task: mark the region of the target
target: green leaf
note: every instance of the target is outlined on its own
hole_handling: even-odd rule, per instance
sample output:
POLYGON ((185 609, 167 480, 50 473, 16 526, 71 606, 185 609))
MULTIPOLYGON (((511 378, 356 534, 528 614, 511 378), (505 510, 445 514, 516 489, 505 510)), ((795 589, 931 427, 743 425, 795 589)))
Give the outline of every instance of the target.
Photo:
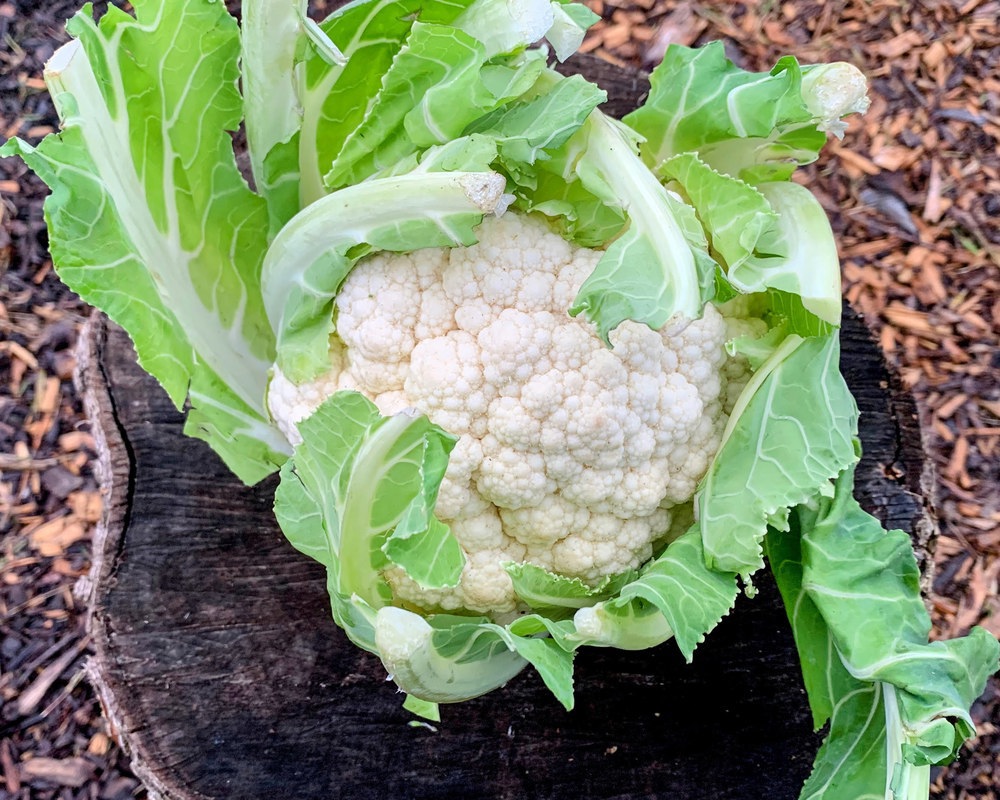
POLYGON ((404 708, 414 714, 432 722, 440 722, 440 715, 439 704, 422 700, 413 695, 407 695, 403 705, 404 708))
MULTIPOLYGON (((275 149, 297 151, 301 209, 323 196, 328 191, 390 168, 395 160, 419 149, 457 137, 469 122, 525 92, 543 65, 542 53, 523 53, 526 46, 545 35, 556 20, 548 0, 527 0, 513 7, 504 0, 458 0, 454 2, 423 4, 410 0, 377 0, 365 3, 352 3, 333 12, 320 27, 344 58, 342 63, 332 63, 314 51, 304 53, 297 96, 302 110, 301 132, 296 142, 275 149)), ((289 157, 277 155, 274 164, 288 165, 289 157)))
POLYGON ((447 585, 462 568, 461 553, 446 527, 434 519, 426 510, 431 509, 455 439, 422 416, 404 413, 382 418, 372 402, 355 392, 337 392, 298 426, 304 440, 295 450, 292 467, 282 470, 283 487, 276 495, 276 516, 290 542, 329 568, 331 594, 358 598, 375 610, 391 602, 391 592, 380 572, 395 554, 423 580, 433 585, 447 585), (393 544, 385 546, 399 525, 404 526, 393 544), (413 558, 426 557, 426 562, 414 567, 413 558), (317 524, 316 507, 322 521, 322 537, 317 524))
POLYGON ((603 90, 579 76, 552 79, 556 76, 550 72, 536 83, 536 87, 541 93, 507 105, 476 120, 466 130, 484 135, 497 140, 502 161, 510 168, 519 168, 549 158, 548 152, 561 147, 585 122, 588 116, 607 96, 603 90))
MULTIPOLYGON (((465 556, 460 546, 448 527, 433 516, 429 492, 426 491, 415 498, 381 549, 391 562, 403 568, 407 575, 423 587, 432 589, 457 586, 465 563, 465 556)), ((436 490, 432 493, 436 498, 436 490)))
POLYGON ((568 711, 573 708, 573 666, 574 648, 567 643, 570 623, 554 623, 534 615, 520 619, 506 627, 481 619, 439 614, 424 618, 403 609, 388 607, 379 610, 376 635, 383 661, 398 686, 409 693, 431 702, 457 702, 483 694, 504 683, 529 663, 538 671, 546 685, 568 711), (543 637, 543 633, 553 634, 552 638, 543 637))
POLYGON ((545 37, 555 20, 550 0, 478 0, 454 21, 454 26, 481 42, 485 48, 487 60, 503 55, 522 55, 525 48, 545 37))
POLYGON ((704 251, 705 237, 692 211, 670 195, 636 155, 636 135, 616 121, 595 110, 580 131, 567 143, 565 160, 571 164, 583 187, 605 205, 625 212, 628 226, 610 245, 592 274, 586 279, 569 311, 573 315, 583 313, 596 327, 601 338, 608 342, 608 333, 626 319, 643 323, 656 330, 671 320, 692 320, 700 317, 704 305, 715 290, 715 264, 704 251))
POLYGON ((669 544, 665 551, 646 567, 638 577, 626 583, 616 597, 578 609, 573 619, 575 631, 570 638, 578 645, 606 646, 629 650, 648 649, 674 637, 686 660, 690 662, 696 647, 733 607, 738 592, 735 574, 716 571, 707 567, 699 529, 695 525, 669 544))
POLYGON ((747 577, 763 565, 760 545, 769 524, 780 524, 786 509, 833 491, 830 481, 858 459, 854 443, 857 423, 857 406, 839 370, 839 339, 835 334, 807 339, 790 334, 755 373, 737 400, 720 447, 695 497, 708 566, 747 577))
MULTIPOLYGON (((777 215, 763 195, 757 190, 740 180, 718 172, 701 160, 695 152, 676 155, 664 162, 656 171, 661 177, 677 181, 689 201, 696 210, 708 236, 712 248, 721 258, 729 276, 759 251, 761 238, 777 224, 777 215)), ((732 283, 745 293, 758 290, 743 287, 731 279, 732 283)))
POLYGON ((300 122, 296 92, 295 63, 303 31, 303 23, 307 10, 307 0, 245 0, 241 6, 241 82, 247 143, 257 190, 268 201, 269 211, 276 220, 285 220, 298 210, 297 197, 275 185, 283 180, 285 173, 265 168, 266 158, 275 146, 289 141, 297 134, 300 122))
POLYGON ((589 586, 579 579, 555 574, 536 565, 526 562, 505 564, 504 567, 513 582, 514 590, 520 600, 536 611, 543 611, 549 616, 558 616, 616 595, 622 587, 636 577, 634 573, 627 573, 617 576, 608 576, 595 587, 589 586))
POLYGON ((474 172, 495 161, 497 157, 497 142, 487 136, 473 134, 457 138, 447 143, 428 148, 420 153, 415 153, 402 159, 390 167, 372 176, 373 180, 410 174, 438 172, 474 172))
POLYGON ((707 568, 700 532, 695 525, 669 545, 663 554, 649 565, 638 579, 628 584, 610 604, 621 605, 639 598, 653 605, 662 614, 686 660, 690 662, 696 647, 733 607, 738 591, 735 573, 721 572, 707 568))
POLYGON ((830 719, 838 695, 849 693, 855 686, 839 692, 834 690, 834 682, 842 683, 844 677, 839 671, 841 667, 825 622, 812 599, 803 589, 802 538, 794 532, 772 530, 764 538, 766 557, 779 589, 791 625, 799 655, 801 669, 813 718, 814 729, 818 730, 830 719))
POLYGON ((964 638, 927 643, 932 624, 919 593, 919 573, 908 536, 901 531, 886 531, 849 496, 850 474, 843 478, 834 499, 819 503, 819 510, 799 509, 798 516, 803 548, 803 586, 829 626, 836 647, 852 677, 862 681, 887 683, 899 689, 898 712, 908 731, 906 760, 919 764, 936 764, 952 758, 963 740, 976 732, 967 709, 984 688, 987 676, 997 670, 1000 644, 984 630, 977 628, 964 638), (938 724, 947 724, 952 732, 943 748, 938 724))
POLYGON ((804 187, 792 182, 769 182, 757 186, 777 216, 777 223, 765 231, 758 242, 758 253, 729 271, 728 280, 742 292, 757 292, 766 289, 778 290, 798 297, 803 308, 819 320, 833 326, 839 326, 842 308, 841 272, 835 239, 825 212, 813 194, 804 187))
POLYGON ((544 163, 544 169, 540 169, 530 178, 526 190, 518 191, 519 207, 526 212, 534 211, 547 215, 565 238, 585 247, 601 247, 620 233, 626 223, 626 217, 622 209, 609 207, 570 174, 574 169, 575 160, 558 151, 551 160, 544 163))
POLYGON ((623 119, 646 140, 641 150, 644 161, 652 167, 679 153, 695 151, 711 166, 732 176, 754 180, 787 180, 795 165, 813 162, 827 137, 818 127, 817 109, 803 95, 803 72, 793 57, 783 57, 768 74, 743 71, 726 58, 722 42, 714 42, 696 50, 672 44, 650 78, 651 91, 643 106, 623 119))
POLYGON ((427 247, 473 244, 476 240, 473 228, 500 202, 504 187, 503 177, 491 172, 426 172, 420 169, 405 175, 367 181, 335 192, 304 209, 282 228, 268 249, 261 276, 268 314, 278 335, 278 364, 286 376, 301 383, 328 370, 329 337, 333 332, 333 300, 344 279, 360 258, 376 250, 404 252, 427 247))
POLYGON ((354 644, 372 653, 378 653, 374 638, 375 610, 358 598, 350 598, 339 591, 339 555, 331 545, 321 505, 296 472, 294 463, 290 460, 282 466, 279 484, 275 491, 275 516, 285 537, 299 551, 322 564, 327 570, 327 588, 331 598, 331 608, 334 620, 347 634, 354 644))
POLYGON ((546 614, 526 614, 515 619, 506 626, 510 633, 518 636, 529 637, 549 636, 561 648, 567 652, 575 652, 579 647, 574 623, 568 619, 554 619, 546 614))
MULTIPOLYGON (((713 251, 721 257, 729 284, 743 294, 777 291, 796 297, 798 310, 817 319, 814 323, 792 327, 795 333, 807 328, 817 331, 839 325, 842 299, 839 260, 834 236, 824 210, 810 191, 801 185, 787 181, 761 183, 755 187, 729 175, 714 170, 694 153, 685 153, 670 158, 657 169, 659 175, 676 181, 696 211, 705 229, 713 251)), ((801 315, 795 315, 794 321, 799 324, 801 315)))
POLYGON ((539 50, 532 50, 524 53, 515 59, 502 59, 485 64, 480 71, 479 76, 484 86, 491 96, 503 102, 508 102, 521 97, 532 90, 539 78, 546 69, 544 53, 539 50))
POLYGON ((575 648, 569 639, 571 622, 556 623, 535 615, 521 618, 505 627, 484 619, 440 614, 425 618, 401 608, 387 607, 379 610, 376 631, 377 641, 382 660, 393 679, 401 689, 426 701, 441 703, 458 702, 481 695, 505 683, 529 663, 536 669, 546 685, 567 710, 573 709, 573 664, 575 648))
POLYGON ((281 467, 279 484, 275 490, 274 510, 281 529, 288 542, 296 549, 335 573, 338 569, 338 553, 332 546, 325 528, 322 508, 297 474, 294 462, 290 459, 281 467))
POLYGON ((822 337, 834 335, 839 326, 839 318, 836 324, 832 324, 820 318, 806 308, 800 295, 781 291, 776 289, 769 289, 764 295, 767 305, 766 318, 773 327, 788 333, 793 333, 803 337, 822 337))
POLYGON ((142 366, 158 379, 179 409, 189 400, 195 409, 187 429, 216 448, 239 477, 251 484, 278 468, 290 448, 270 422, 263 403, 275 340, 264 311, 259 280, 268 224, 265 203, 248 189, 236 166, 229 132, 239 126, 242 102, 237 90, 239 45, 237 25, 220 3, 186 0, 166 6, 161 0, 136 2, 138 20, 112 7, 97 26, 85 8, 67 26, 76 39, 60 49, 47 66, 46 79, 62 120, 62 133, 48 137, 36 148, 13 139, 4 146, 2 155, 19 154, 54 190, 45 205, 53 259, 62 280, 88 302, 102 309, 132 336, 142 366))
POLYGON ((673 637, 673 631, 660 610, 655 606, 640 599, 635 599, 627 603, 602 602, 579 609, 572 618, 575 628, 574 639, 579 646, 613 647, 624 650, 642 650, 657 646, 673 637))
POLYGON ((793 627, 816 727, 830 718, 830 731, 801 797, 813 800, 854 800, 858 798, 926 798, 929 780, 928 765, 948 762, 974 730, 968 709, 984 687, 988 675, 997 669, 1000 644, 982 629, 974 629, 969 636, 949 641, 928 642, 931 623, 919 593, 919 574, 908 535, 900 531, 886 531, 852 498, 853 470, 847 470, 839 477, 833 498, 820 498, 813 508, 801 506, 792 513, 790 532, 770 531, 766 539, 767 552, 793 627))
POLYGON ((599 20, 600 16, 583 4, 572 0, 552 0, 551 5, 554 17, 552 25, 546 34, 546 38, 552 46, 559 61, 564 61, 577 51, 582 43, 587 29, 599 20))
POLYGON ((444 143, 459 136, 467 124, 490 108, 494 100, 478 76, 486 58, 485 50, 480 42, 454 27, 414 22, 406 42, 383 77, 381 86, 361 123, 345 137, 344 144, 324 178, 324 184, 331 190, 357 183, 423 147, 444 143))
POLYGON ((563 649, 552 638, 537 638, 517 636, 501 628, 502 635, 519 655, 531 664, 539 674, 546 686, 567 711, 571 711, 574 705, 573 663, 574 653, 563 649))
POLYGON ((886 699, 893 694, 892 688, 881 684, 864 684, 853 680, 834 653, 834 660, 830 665, 827 691, 836 698, 831 717, 830 731, 817 754, 812 773, 802 789, 799 800, 927 800, 929 785, 929 771, 897 762, 899 771, 895 781, 897 786, 905 781, 913 791, 894 792, 893 775, 888 763, 886 699))
POLYGON ((527 0, 511 21, 511 8, 505 0, 480 0, 449 25, 415 22, 384 75, 377 93, 369 100, 365 117, 348 136, 325 178, 326 188, 335 189, 393 169, 393 164, 427 147, 446 143, 466 133, 487 133, 504 141, 502 149, 512 176, 531 165, 543 150, 560 146, 582 123, 586 116, 606 95, 583 78, 565 79, 546 68, 543 51, 521 52, 525 46, 541 36, 553 18, 548 0, 527 0))
POLYGON ((299 209, 328 194, 322 180, 351 134, 362 124, 370 105, 381 89, 382 78, 389 70, 396 55, 405 42, 414 22, 450 24, 471 4, 471 0, 427 4, 417 0, 374 0, 370 2, 351 3, 332 12, 319 26, 345 57, 344 64, 332 64, 312 47, 300 56, 297 98, 302 111, 300 132, 295 141, 275 149, 293 152, 273 155, 275 167, 298 163, 298 168, 292 175, 286 172, 281 176, 299 185, 299 209))
POLYGON ((375 628, 375 641, 379 655, 392 678, 403 691, 429 703, 445 703, 458 702, 482 695, 506 683, 527 665, 526 658, 511 649, 501 634, 503 629, 483 620, 437 615, 428 619, 401 608, 386 606, 378 610, 375 628))

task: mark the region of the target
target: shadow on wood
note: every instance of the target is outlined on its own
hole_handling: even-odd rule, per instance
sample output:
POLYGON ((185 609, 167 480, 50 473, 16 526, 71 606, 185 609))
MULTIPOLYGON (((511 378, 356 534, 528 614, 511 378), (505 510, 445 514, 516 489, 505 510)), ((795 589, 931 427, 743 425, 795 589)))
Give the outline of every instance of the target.
MULTIPOLYGON (((793 800, 807 776, 820 736, 813 733, 792 639, 774 584, 762 575, 757 599, 741 601, 686 665, 673 643, 639 654, 586 648, 577 659, 577 709, 567 714, 529 670, 489 696, 444 709, 437 730, 415 726, 377 659, 351 645, 330 618, 323 570, 285 543, 271 514, 274 480, 251 489, 242 486, 203 443, 181 435, 182 419, 153 380, 137 368, 126 335, 95 317, 80 364, 88 406, 102 445, 103 484, 110 490, 108 512, 96 544, 90 621, 96 649, 90 672, 117 733, 154 795, 181 800, 209 798, 329 800, 333 798, 633 798, 646 797, 793 800)), ((862 409, 862 434, 867 454, 858 472, 859 500, 886 523, 915 533, 924 559, 932 527, 921 499, 925 487, 919 429, 911 399, 895 390, 865 327, 848 311, 843 334, 843 369, 862 409)), ((632 108, 645 87, 641 78, 589 67, 586 72, 610 89, 618 112, 632 108)))

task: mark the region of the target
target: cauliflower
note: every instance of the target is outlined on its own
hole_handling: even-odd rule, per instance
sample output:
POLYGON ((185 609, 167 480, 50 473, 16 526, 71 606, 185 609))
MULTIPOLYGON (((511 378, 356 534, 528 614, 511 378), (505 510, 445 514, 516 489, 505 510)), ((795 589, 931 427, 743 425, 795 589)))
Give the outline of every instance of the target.
POLYGON ((688 502, 718 447, 734 397, 749 375, 745 360, 726 356, 725 343, 734 334, 763 333, 763 321, 728 321, 710 304, 699 319, 672 336, 626 320, 611 333, 609 350, 589 322, 566 311, 602 252, 574 246, 533 217, 512 213, 485 219, 471 247, 423 249, 409 254, 377 253, 352 270, 336 298, 337 336, 330 347, 330 370, 315 381, 295 386, 276 368, 269 390, 269 408, 276 422, 294 445, 302 440, 295 426, 336 390, 357 390, 371 399, 385 416, 413 407, 459 438, 439 490, 435 514, 450 527, 467 557, 457 588, 425 590, 396 566, 385 574, 398 601, 425 610, 465 610, 502 616, 518 611, 518 601, 503 563, 525 562, 592 584, 646 563, 670 527, 671 507, 688 502))
POLYGON ((325 566, 333 618, 354 644, 378 656, 412 712, 438 720, 437 704, 464 701, 501 687, 530 662, 565 709, 574 708, 573 657, 584 645, 642 650, 673 638, 687 661, 767 560, 789 611, 812 707, 833 723, 804 794, 833 800, 926 794, 930 763, 944 763, 975 728, 967 710, 997 665, 999 643, 982 627, 961 640, 931 643, 907 534, 885 530, 852 499, 859 411, 839 368, 842 296, 836 243, 823 207, 792 170, 817 159, 826 132, 844 134, 842 115, 867 107, 864 77, 849 64, 803 65, 786 55, 768 73, 746 73, 726 58, 723 43, 666 49, 642 105, 618 121, 600 111, 607 94, 579 75, 564 76, 548 67, 549 50, 530 46, 544 36, 560 59, 578 47, 595 15, 570 0, 356 0, 317 22, 281 3, 246 2, 241 26, 217 2, 148 0, 95 26, 88 8, 68 26, 76 36, 49 60, 44 73, 64 130, 34 146, 11 138, 0 153, 21 155, 54 189, 45 206, 55 266, 74 291, 102 308, 132 336, 139 359, 187 416, 185 431, 207 441, 241 480, 252 485, 280 468, 273 510, 290 544, 325 566), (583 249, 552 233, 541 218, 502 213, 515 195, 518 208, 545 213, 583 249), (231 131, 243 127, 250 168, 236 162, 231 131))

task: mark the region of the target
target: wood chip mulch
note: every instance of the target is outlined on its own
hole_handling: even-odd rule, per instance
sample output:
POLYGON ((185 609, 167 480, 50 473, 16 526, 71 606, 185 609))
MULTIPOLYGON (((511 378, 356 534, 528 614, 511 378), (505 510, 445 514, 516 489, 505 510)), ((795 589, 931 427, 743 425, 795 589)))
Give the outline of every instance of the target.
MULTIPOLYGON (((49 798, 119 800, 134 797, 140 787, 114 743, 82 670, 88 644, 83 626, 82 607, 73 592, 75 581, 88 571, 91 528, 101 511, 101 496, 89 466, 94 448, 72 385, 73 345, 87 309, 58 282, 48 257, 41 205, 47 190, 21 164, 11 158, 0 165, 0 459, 0 798, 45 800, 49 798)), ((55 126, 55 115, 41 78, 42 64, 65 37, 63 21, 76 10, 77 2, 0 2, 0 137, 21 136, 35 142, 55 126)))
MULTIPOLYGON (((831 216, 841 247, 847 296, 867 317, 889 359, 922 406, 930 456, 938 468, 937 500, 941 529, 931 603, 936 637, 959 636, 978 623, 1000 635, 1000 237, 1000 2, 981 0, 861 0, 713 3, 666 0, 587 0, 602 17, 582 48, 613 62, 651 68, 669 43, 696 44, 723 38, 731 58, 749 69, 768 69, 780 55, 793 53, 806 63, 844 59, 860 66, 872 80, 872 109, 802 175, 831 216)), ((72 386, 73 345, 86 309, 54 277, 40 208, 46 190, 18 161, 0 161, 0 728, 0 799, 121 800, 145 795, 112 738, 81 669, 88 645, 73 584, 88 570, 90 529, 100 510, 100 493, 90 469, 92 441, 72 386)), ((57 123, 41 78, 42 64, 65 37, 63 21, 77 9, 78 0, 0 0, 0 138, 17 135, 36 142, 57 123)), ((1000 798, 1000 685, 995 678, 974 710, 980 734, 953 767, 935 770, 932 796, 941 800, 1000 798)))

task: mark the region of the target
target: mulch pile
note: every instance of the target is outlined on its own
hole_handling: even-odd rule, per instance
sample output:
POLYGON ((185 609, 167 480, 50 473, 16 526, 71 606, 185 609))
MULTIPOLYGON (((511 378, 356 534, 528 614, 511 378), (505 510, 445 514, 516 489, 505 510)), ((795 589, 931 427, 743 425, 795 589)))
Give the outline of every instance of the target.
MULTIPOLYGON (((583 47, 613 62, 650 68, 670 43, 695 44, 722 38, 732 59, 748 69, 766 69, 789 52, 806 62, 846 60, 859 65, 872 80, 872 108, 802 176, 827 209, 839 238, 848 299, 867 316, 889 359, 922 406, 929 454, 936 465, 940 529, 932 605, 935 638, 961 635, 977 622, 1000 634, 1000 290, 1000 3, 981 0, 841 0, 834 2, 679 3, 675 0, 587 1, 602 17, 583 47)), ((14 159, 0 163, 0 702, 0 798, 120 800, 144 795, 113 740, 83 673, 87 642, 74 585, 89 567, 89 538, 100 509, 99 489, 89 467, 94 447, 71 383, 74 341, 87 310, 52 274, 41 209, 45 188, 14 159)), ((37 141, 57 124, 41 78, 42 65, 65 36, 62 23, 78 6, 77 0, 5 0, 0 6, 0 136, 37 141)), ((995 678, 974 710, 981 735, 951 768, 935 770, 934 798, 1000 798, 1000 685, 995 678)))

